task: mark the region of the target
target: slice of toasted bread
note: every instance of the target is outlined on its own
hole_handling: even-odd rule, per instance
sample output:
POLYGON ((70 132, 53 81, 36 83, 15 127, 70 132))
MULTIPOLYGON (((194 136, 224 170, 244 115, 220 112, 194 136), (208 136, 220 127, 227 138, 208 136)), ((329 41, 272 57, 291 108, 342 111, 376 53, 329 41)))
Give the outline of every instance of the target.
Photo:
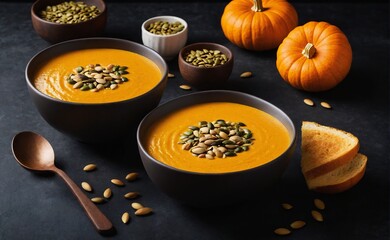
POLYGON ((332 127, 324 126, 314 122, 303 121, 301 131, 302 136, 301 149, 301 169, 306 179, 312 179, 327 173, 352 160, 359 150, 359 139, 350 133, 332 127))
POLYGON ((365 155, 358 153, 351 161, 330 172, 326 174, 313 179, 307 181, 308 188, 315 191, 325 193, 336 193, 344 191, 352 187, 358 183, 364 175, 366 167, 367 162, 367 158, 365 155))

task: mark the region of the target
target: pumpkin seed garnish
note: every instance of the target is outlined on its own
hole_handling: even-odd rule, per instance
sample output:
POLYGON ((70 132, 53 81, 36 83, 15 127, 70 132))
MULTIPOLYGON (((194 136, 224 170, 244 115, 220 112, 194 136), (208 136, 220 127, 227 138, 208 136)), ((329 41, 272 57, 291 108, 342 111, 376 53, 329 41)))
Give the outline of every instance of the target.
POLYGON ((293 208, 293 206, 291 204, 287 203, 282 203, 282 207, 287 210, 289 210, 293 208))
POLYGON ((105 199, 101 197, 95 197, 90 199, 92 200, 91 201, 95 203, 104 203, 105 201, 105 199))
POLYGON ((73 73, 69 75, 66 81, 70 84, 72 84, 74 89, 79 89, 82 91, 90 91, 97 92, 104 89, 109 89, 114 90, 120 86, 118 85, 129 81, 129 79, 123 75, 130 74, 127 70, 127 66, 122 66, 118 65, 110 64, 105 67, 99 64, 90 64, 85 67, 79 66, 73 69, 73 73))
POLYGON ((146 26, 145 29, 151 33, 158 35, 169 35, 176 34, 180 32, 184 29, 184 25, 180 22, 178 21, 174 22, 162 21, 155 21, 157 22, 150 23, 149 26, 146 26))
POLYGON ((274 230, 274 233, 278 235, 287 235, 291 233, 291 231, 289 229, 285 228, 278 228, 274 230))
POLYGON ((90 184, 86 182, 82 182, 81 185, 84 190, 88 192, 92 192, 93 189, 92 188, 90 184))
POLYGON ((137 179, 138 177, 138 173, 134 172, 127 174, 125 178, 127 181, 133 181, 137 179))
POLYGON ((254 140, 252 132, 248 129, 244 123, 240 122, 231 122, 220 119, 211 122, 205 121, 200 121, 197 126, 189 126, 187 130, 180 135, 178 144, 183 144, 182 149, 188 151, 196 157, 212 160, 216 157, 219 158, 224 158, 234 156, 243 151, 248 151, 254 140))
POLYGON ((129 192, 127 193, 123 196, 127 199, 133 199, 138 197, 139 195, 139 193, 137 192, 129 192))
POLYGON ((168 73, 168 78, 174 78, 176 76, 174 74, 170 73, 168 73))
POLYGON ((323 108, 330 109, 332 108, 330 104, 326 102, 321 102, 320 104, 323 108))
POLYGON ((180 88, 184 90, 191 90, 192 89, 191 86, 183 84, 184 85, 180 85, 180 88))
POLYGON ((312 210, 311 213, 312 217, 317 221, 322 222, 324 221, 323 216, 320 212, 316 210, 312 210))
POLYGON ((306 105, 310 106, 314 106, 314 102, 310 99, 306 98, 303 100, 306 105))
POLYGON ((143 207, 135 211, 135 215, 140 216, 148 215, 148 214, 152 213, 153 209, 152 211, 152 208, 147 207, 143 207))
POLYGON ((225 64, 228 60, 228 57, 223 53, 219 50, 215 50, 204 49, 200 50, 192 50, 189 52, 185 54, 184 60, 188 63, 198 67, 214 67, 225 64))
POLYGON ((122 215, 121 219, 124 224, 127 224, 129 222, 130 218, 130 216, 128 212, 124 212, 122 215))
POLYGON ((104 192, 103 193, 104 198, 109 199, 112 195, 112 190, 110 188, 106 188, 104 192))
POLYGON ((299 220, 292 222, 290 225, 291 228, 294 229, 299 229, 305 226, 306 224, 306 222, 299 220))
POLYGON ((86 165, 83 169, 84 171, 88 172, 92 171, 96 169, 96 164, 90 164, 86 165))
POLYGON ((243 78, 248 78, 252 76, 253 75, 252 72, 247 71, 242 73, 241 73, 240 77, 243 78))
POLYGON ((314 199, 314 204, 316 207, 317 208, 321 210, 324 210, 325 208, 325 204, 322 200, 318 199, 314 199))
POLYGON ((117 179, 111 179, 111 183, 112 183, 117 186, 124 186, 125 185, 121 180, 117 179))
POLYGON ((143 205, 137 202, 133 202, 131 205, 132 208, 136 210, 140 209, 144 207, 143 205))
POLYGON ((56 5, 50 6, 46 6, 46 8, 40 12, 40 17, 44 20, 59 24, 73 24, 87 21, 96 17, 101 13, 97 7, 93 5, 88 5, 81 1, 76 2, 72 1, 60 3, 56 5))

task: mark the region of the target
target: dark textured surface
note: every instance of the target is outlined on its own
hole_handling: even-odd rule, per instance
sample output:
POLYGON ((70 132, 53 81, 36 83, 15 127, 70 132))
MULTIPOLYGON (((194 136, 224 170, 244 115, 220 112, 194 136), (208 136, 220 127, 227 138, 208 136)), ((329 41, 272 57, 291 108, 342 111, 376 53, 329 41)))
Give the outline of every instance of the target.
MULTIPOLYGON (((299 166, 300 153, 298 148, 286 173, 278 187, 258 198, 248 200, 234 206, 217 209, 199 210, 180 205, 160 192, 150 181, 144 171, 134 141, 123 143, 109 143, 99 146, 88 145, 73 140, 52 129, 39 115, 29 98, 24 77, 24 69, 29 59, 36 53, 49 45, 33 31, 29 13, 31 3, 1 2, 0 7, 0 65, 2 69, 0 95, 0 239, 103 239, 95 230, 76 200, 58 176, 31 173, 22 168, 14 161, 10 147, 12 138, 18 131, 29 130, 41 133, 51 142, 55 150, 58 164, 75 182, 88 181, 94 186, 95 192, 89 196, 100 195, 109 184, 111 178, 123 178, 130 171, 140 172, 140 180, 120 188, 113 186, 114 196, 109 202, 98 206, 112 221, 118 231, 112 239, 278 239, 273 233, 274 228, 288 225, 292 220, 303 219, 308 223, 305 228, 294 232, 288 239, 389 239, 389 83, 389 3, 295 3, 300 24, 313 20, 324 20, 340 27, 348 37, 352 46, 354 57, 350 74, 337 88, 324 93, 311 94, 295 90, 282 81, 275 67, 275 51, 259 52, 250 52, 236 47, 226 40, 221 31, 219 22, 225 3, 221 2, 207 3, 162 3, 156 2, 108 3, 108 24, 104 35, 141 42, 140 26, 147 18, 164 14, 176 15, 187 20, 189 27, 188 43, 203 41, 218 42, 230 48, 235 55, 235 65, 228 84, 222 88, 236 90, 252 94, 271 102, 286 112, 292 119, 298 130, 302 120, 309 120, 336 127, 352 132, 361 140, 361 152, 367 155, 369 159, 365 177, 355 188, 341 194, 333 195, 315 194, 307 190, 299 166), (147 217, 135 217, 127 200, 120 196, 128 191, 141 191, 142 197, 137 200, 155 209, 155 214, 147 217), (316 197, 323 199, 328 206, 323 212, 325 220, 322 224, 314 221, 310 218, 310 211, 313 207, 312 200, 316 197), (85 173, 81 168, 89 162, 95 162, 99 167, 95 172, 85 173), (130 211, 132 218, 130 224, 124 225, 119 218, 124 211, 130 211), (304 97, 310 97, 318 104, 313 109, 301 103, 304 97), (252 71, 255 77, 248 79, 239 79, 241 71, 252 71), (288 202, 294 205, 294 209, 287 212, 280 207, 281 202, 288 202), (327 101, 333 106, 333 110, 327 110, 318 106, 319 101, 327 101)), ((184 82, 178 71, 177 62, 174 60, 168 63, 176 78, 170 79, 162 100, 163 102, 188 93, 177 87, 184 82)))

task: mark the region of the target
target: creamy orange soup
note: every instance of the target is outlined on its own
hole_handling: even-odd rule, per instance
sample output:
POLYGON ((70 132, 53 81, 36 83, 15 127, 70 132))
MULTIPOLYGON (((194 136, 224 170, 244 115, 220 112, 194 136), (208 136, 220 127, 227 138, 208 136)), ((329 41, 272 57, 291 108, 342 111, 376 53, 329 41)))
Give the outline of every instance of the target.
POLYGON ((162 74, 157 65, 147 58, 136 53, 117 49, 86 49, 84 50, 78 50, 63 54, 47 62, 37 73, 35 77, 34 83, 37 89, 45 94, 58 99, 71 102, 84 103, 100 103, 120 101, 136 97, 145 93, 157 85, 161 79, 162 74), (105 66, 111 64, 123 66, 127 66, 129 74, 125 75, 130 81, 119 84, 117 88, 113 90, 109 89, 104 89, 98 92, 86 91, 82 91, 78 89, 74 89, 73 85, 69 84, 66 80, 71 73, 73 73, 73 69, 79 66, 86 66, 90 64, 98 64, 105 66))
POLYGON ((148 133, 146 145, 147 152, 156 159, 168 165, 176 168, 193 172, 208 173, 219 173, 239 171, 259 166, 268 162, 280 156, 290 145, 291 139, 287 130, 281 122, 266 112, 244 105, 226 102, 211 102, 213 103, 198 104, 187 108, 181 109, 167 116, 162 119, 158 119, 148 133), (242 122, 246 124, 246 127, 252 131, 254 140, 248 151, 238 153, 237 156, 232 157, 208 159, 195 157, 188 151, 182 149, 182 145, 178 144, 181 134, 187 130, 189 126, 197 125, 199 121, 207 121, 211 122, 218 119, 222 119, 233 122, 242 122))

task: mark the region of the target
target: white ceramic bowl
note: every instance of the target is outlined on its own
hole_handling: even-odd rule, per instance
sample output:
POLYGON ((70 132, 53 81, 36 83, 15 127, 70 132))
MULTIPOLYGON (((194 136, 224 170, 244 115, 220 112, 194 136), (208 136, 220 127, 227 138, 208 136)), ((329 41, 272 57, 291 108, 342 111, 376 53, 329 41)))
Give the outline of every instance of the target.
POLYGON ((149 19, 144 22, 141 27, 142 35, 142 40, 144 45, 151 48, 156 51, 166 60, 170 60, 176 57, 181 49, 184 47, 187 41, 188 31, 188 26, 185 20, 181 18, 174 16, 158 16, 149 19), (158 21, 163 21, 174 22, 179 21, 184 25, 184 29, 176 34, 166 35, 159 35, 151 33, 145 29, 152 23, 158 21))

